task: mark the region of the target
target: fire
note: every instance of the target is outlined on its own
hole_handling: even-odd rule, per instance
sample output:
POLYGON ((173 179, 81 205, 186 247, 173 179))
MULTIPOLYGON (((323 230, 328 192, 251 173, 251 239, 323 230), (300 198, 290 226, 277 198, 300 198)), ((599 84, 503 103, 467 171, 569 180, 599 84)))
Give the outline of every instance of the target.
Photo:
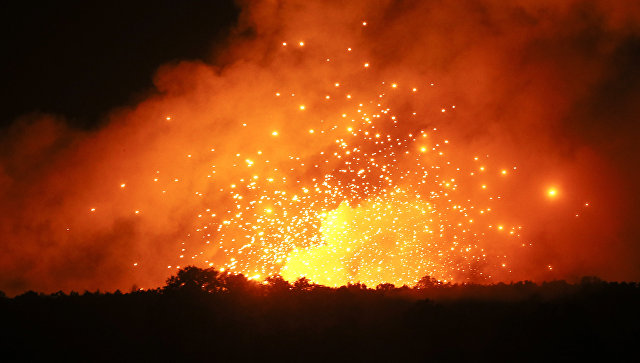
MULTIPOLYGON (((291 280, 303 275, 314 282, 335 285, 361 281, 370 286, 383 282, 411 285, 426 274, 439 280, 484 282, 560 278, 618 270, 618 279, 637 266, 624 239, 633 230, 628 213, 634 200, 622 177, 634 169, 608 163, 626 155, 605 147, 613 135, 591 130, 608 118, 592 110, 610 72, 615 46, 572 47, 567 42, 583 39, 589 26, 565 26, 569 19, 601 19, 597 16, 576 16, 579 6, 540 12, 547 7, 499 6, 497 15, 487 17, 483 9, 429 2, 412 2, 406 6, 373 6, 367 2, 351 2, 338 17, 330 2, 306 2, 294 5, 285 1, 248 3, 230 39, 206 61, 180 61, 161 67, 153 80, 156 89, 138 103, 112 112, 95 131, 77 133, 48 120, 7 134, 0 174, 3 237, 7 242, 3 259, 5 286, 38 283, 54 288, 126 288, 132 283, 156 286, 177 266, 208 266, 261 279, 277 273, 291 280), (537 21, 538 14, 551 14, 558 22, 537 21), (56 282, 67 279, 70 283, 57 287, 56 282), (524 13, 536 21, 521 21, 524 13)), ((609 30, 627 42, 629 26, 609 30)), ((622 94, 620 107, 633 98, 622 94)))
MULTIPOLYGON (((490 169, 491 158, 482 157, 483 166, 478 166, 479 158, 457 149, 455 138, 436 127, 437 123, 419 120, 416 112, 394 109, 395 102, 388 97, 389 84, 395 97, 414 97, 418 87, 403 89, 395 81, 347 78, 316 85, 325 90, 313 99, 308 91, 294 89, 286 83, 276 85, 278 89, 290 89, 292 99, 306 102, 297 106, 299 110, 315 110, 307 107, 324 101, 323 116, 308 111, 301 121, 272 125, 270 133, 282 147, 295 140, 314 146, 311 152, 289 153, 284 159, 281 151, 261 138, 245 139, 247 152, 234 154, 245 162, 234 162, 233 180, 218 190, 224 202, 206 206, 189 238, 202 239, 201 250, 192 257, 196 261, 203 258, 205 263, 256 278, 278 274, 289 280, 305 277, 314 282, 334 286, 358 281, 370 285, 388 282, 398 285, 412 285, 424 275, 447 281, 464 281, 470 279, 491 279, 493 270, 504 269, 506 256, 490 255, 488 251, 495 242, 522 245, 508 240, 520 238, 520 225, 494 220, 493 205, 501 198, 499 188, 488 188, 493 181, 516 176, 515 171, 507 175, 506 169, 490 169), (410 130, 403 126, 408 119, 422 127, 410 130)), ((290 103, 279 103, 282 93, 271 91, 274 103, 286 109, 290 103)), ((433 110, 441 114, 445 109, 433 104, 433 110)), ((215 173, 216 165, 212 165, 210 173, 215 173)), ((433 85, 425 79, 421 84, 433 85)))

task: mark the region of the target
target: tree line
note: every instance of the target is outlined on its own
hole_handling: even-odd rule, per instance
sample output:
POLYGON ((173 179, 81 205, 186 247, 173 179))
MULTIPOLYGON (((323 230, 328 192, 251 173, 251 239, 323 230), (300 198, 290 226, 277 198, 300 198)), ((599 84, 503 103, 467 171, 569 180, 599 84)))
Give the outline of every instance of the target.
POLYGON ((381 284, 371 288, 359 283, 333 288, 315 284, 304 278, 289 282, 276 275, 261 281, 251 280, 242 275, 190 266, 177 271, 161 288, 143 290, 136 288, 129 292, 79 292, 44 294, 31 291, 12 298, 0 296, 0 360, 5 361, 75 360, 86 361, 328 361, 566 361, 602 359, 619 360, 626 354, 637 356, 635 346, 640 333, 640 288, 635 282, 607 282, 595 277, 586 277, 576 284, 554 281, 537 284, 529 281, 488 285, 442 283, 428 276, 412 287, 381 284))

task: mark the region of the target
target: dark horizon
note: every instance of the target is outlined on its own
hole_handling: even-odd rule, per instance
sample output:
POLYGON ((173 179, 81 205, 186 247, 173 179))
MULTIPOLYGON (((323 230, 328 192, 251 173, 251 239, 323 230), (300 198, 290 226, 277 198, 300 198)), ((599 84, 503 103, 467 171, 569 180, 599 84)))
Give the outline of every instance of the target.
POLYGON ((538 285, 528 282, 509 284, 460 286, 441 284, 426 277, 417 288, 395 288, 382 284, 371 290, 355 283, 335 289, 311 284, 303 278, 291 283, 276 277, 261 283, 214 270, 189 267, 168 279, 165 286, 154 290, 110 293, 100 292, 39 294, 30 292, 11 299, 0 296, 0 316, 4 324, 0 339, 4 359, 25 361, 47 359, 106 361, 160 360, 187 361, 229 360, 238 361, 272 360, 287 361, 390 361, 394 360, 477 361, 569 361, 601 359, 623 360, 636 355, 634 342, 639 332, 637 305, 640 301, 640 284, 608 283, 592 277, 573 285, 560 281, 538 285))

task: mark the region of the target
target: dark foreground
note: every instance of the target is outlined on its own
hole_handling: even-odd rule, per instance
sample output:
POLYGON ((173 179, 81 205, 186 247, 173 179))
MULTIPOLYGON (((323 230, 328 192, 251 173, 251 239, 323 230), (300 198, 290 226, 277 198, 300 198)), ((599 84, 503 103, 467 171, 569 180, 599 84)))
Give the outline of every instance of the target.
POLYGON ((205 275, 207 270, 197 269, 170 279, 166 288, 151 291, 44 295, 30 292, 11 299, 0 298, 1 343, 0 361, 260 361, 541 361, 638 361, 638 343, 640 336, 640 286, 634 283, 606 283, 590 277, 577 285, 559 281, 537 285, 528 282, 487 286, 470 285, 456 286, 425 282, 420 289, 400 288, 384 285, 371 289, 356 285, 335 289, 311 285, 301 279, 292 286, 280 279, 271 279, 268 284, 258 285, 242 278, 205 275))

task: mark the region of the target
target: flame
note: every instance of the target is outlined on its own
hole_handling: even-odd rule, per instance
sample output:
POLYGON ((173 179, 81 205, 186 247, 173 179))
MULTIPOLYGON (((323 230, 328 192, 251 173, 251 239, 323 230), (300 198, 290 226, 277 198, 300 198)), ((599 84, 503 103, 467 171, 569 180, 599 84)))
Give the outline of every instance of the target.
MULTIPOLYGON (((389 85, 394 91, 393 97, 416 97, 417 87, 401 88, 398 83, 378 80, 372 88, 370 78, 356 79, 357 81, 328 81, 323 87, 331 94, 304 97, 305 105, 298 105, 299 110, 310 111, 305 118, 269 132, 272 138, 281 137, 283 142, 259 138, 246 140, 249 151, 232 155, 245 161, 233 164, 235 179, 218 190, 226 198, 219 204, 227 209, 210 205, 198 216, 201 220, 189 236, 206 242, 194 257, 248 276, 280 274, 290 281, 303 276, 314 282, 334 286, 356 281, 372 285, 386 282, 412 285, 425 274, 445 281, 490 280, 493 272, 506 271, 506 255, 489 255, 487 250, 502 243, 522 244, 508 240, 520 238, 520 225, 497 226, 493 205, 501 198, 498 188, 488 191, 489 183, 500 178, 512 177, 517 167, 508 176, 505 169, 488 169, 491 161, 488 155, 480 159, 456 148, 454 139, 437 128, 438 122, 421 121, 416 112, 394 111, 394 100, 388 95, 389 85), (288 148, 292 153, 284 157, 277 145, 283 147, 294 140, 314 146, 311 152, 288 148), (343 99, 323 108, 324 119, 315 113, 321 101, 343 99), (422 125, 419 129, 409 130, 405 125, 422 125)), ((289 102, 276 103, 282 93, 272 92, 276 108, 296 107, 289 102)), ((292 89, 290 84, 278 84, 277 89, 292 89)), ((295 90, 290 97, 311 92, 295 90)), ((433 105, 434 112, 445 110, 433 105)), ((218 166, 212 164, 212 174, 218 166)))
MULTIPOLYGON (((613 164, 608 146, 623 145, 604 122, 608 103, 596 103, 611 70, 620 48, 628 40, 637 18, 628 12, 605 11, 610 1, 587 7, 525 3, 479 7, 434 2, 382 3, 376 7, 367 2, 281 2, 247 3, 237 27, 212 64, 187 60, 160 67, 154 79, 156 90, 138 104, 113 111, 100 129, 87 133, 70 130, 53 116, 8 132, 0 167, 0 230, 5 241, 0 258, 3 278, 0 289, 125 289, 132 285, 158 286, 172 270, 186 265, 211 266, 259 279, 278 273, 291 280, 301 276, 332 286, 350 282, 412 284, 424 275, 453 282, 564 278, 589 273, 617 279, 633 277, 638 265, 631 241, 635 241, 633 183, 623 177, 636 171, 628 161, 613 164), (593 32, 581 22, 595 19, 603 31, 593 32), (583 40, 599 34, 608 35, 586 47, 583 40)), ((613 97, 627 108, 615 110, 629 121, 638 113, 626 103, 632 96, 613 97)))

